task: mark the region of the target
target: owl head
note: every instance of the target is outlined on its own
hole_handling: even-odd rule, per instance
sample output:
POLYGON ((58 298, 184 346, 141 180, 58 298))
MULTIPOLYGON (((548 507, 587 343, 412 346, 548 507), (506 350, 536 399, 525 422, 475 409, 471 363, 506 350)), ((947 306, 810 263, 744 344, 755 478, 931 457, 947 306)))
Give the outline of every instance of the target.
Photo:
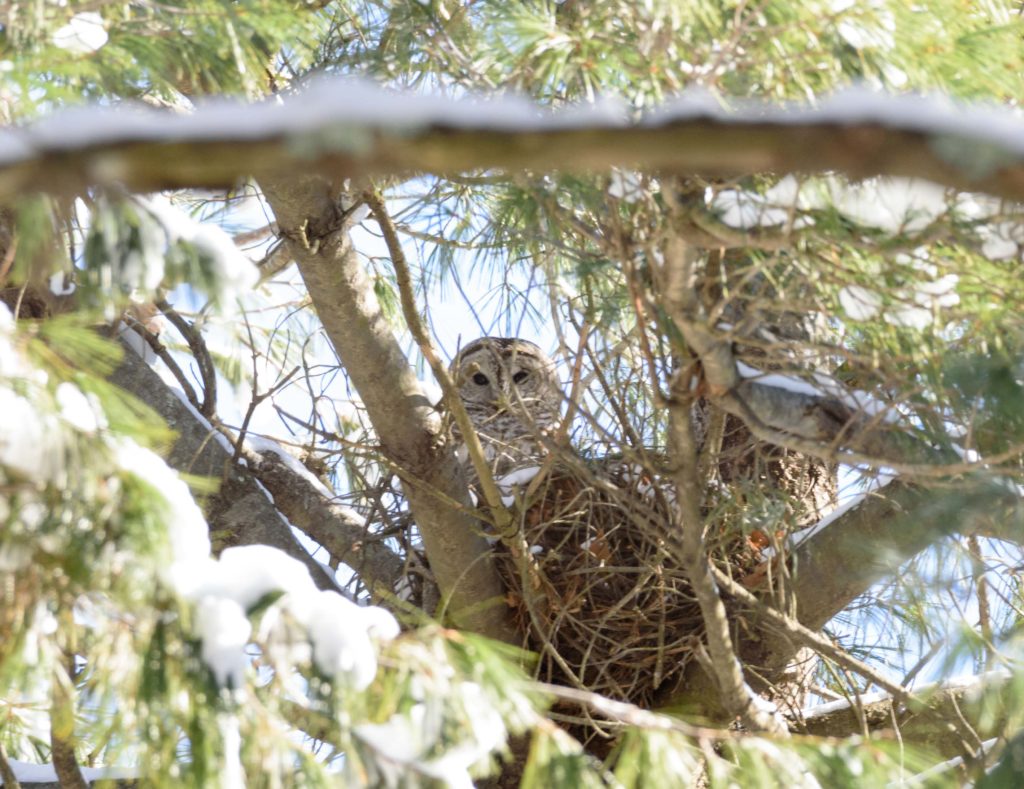
POLYGON ((484 337, 471 342, 462 349, 451 364, 451 372, 456 381, 462 401, 479 428, 488 420, 499 414, 509 414, 535 422, 540 427, 546 427, 558 417, 563 395, 554 362, 534 343, 516 338, 484 337))

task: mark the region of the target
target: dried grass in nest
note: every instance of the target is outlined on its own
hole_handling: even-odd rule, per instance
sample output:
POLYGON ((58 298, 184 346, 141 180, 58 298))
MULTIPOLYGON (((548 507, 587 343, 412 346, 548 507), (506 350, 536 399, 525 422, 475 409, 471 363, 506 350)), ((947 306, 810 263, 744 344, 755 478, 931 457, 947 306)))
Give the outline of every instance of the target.
MULTIPOLYGON (((540 655, 536 673, 541 680, 589 690, 647 707, 661 686, 679 676, 694 657, 704 633, 703 620, 685 573, 666 547, 664 537, 675 519, 672 486, 620 460, 596 470, 560 467, 548 473, 534 495, 517 507, 525 551, 501 547, 495 552, 510 604, 516 613, 528 647, 540 655)), ((729 537, 709 538, 717 561, 741 572, 756 562, 748 541, 738 534, 729 537)))

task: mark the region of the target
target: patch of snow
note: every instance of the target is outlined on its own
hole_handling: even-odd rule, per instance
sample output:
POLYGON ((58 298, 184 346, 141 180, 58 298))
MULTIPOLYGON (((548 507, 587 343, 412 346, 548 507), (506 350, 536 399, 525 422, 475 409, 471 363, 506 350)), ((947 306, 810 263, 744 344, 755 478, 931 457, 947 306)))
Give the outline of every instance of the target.
POLYGON ((76 287, 67 272, 59 271, 51 276, 48 282, 50 292, 57 296, 67 296, 75 293, 76 287))
POLYGON ((185 406, 193 417, 207 430, 207 434, 213 438, 221 447, 224 451, 233 456, 235 448, 225 435, 214 428, 207 418, 200 413, 189 400, 185 392, 181 389, 178 381, 166 366, 160 365, 154 368, 160 376, 168 390, 185 406))
POLYGON ((0 465, 16 472, 27 479, 37 482, 55 482, 64 474, 64 455, 65 437, 56 416, 42 411, 25 397, 0 384, 0 465))
MULTIPOLYGON (((885 305, 880 294, 863 286, 852 285, 842 288, 838 295, 841 306, 850 320, 865 321, 874 318, 881 314, 885 321, 895 326, 920 330, 926 329, 933 324, 938 310, 959 304, 960 298, 956 290, 959 279, 957 275, 950 274, 933 281, 916 282, 909 286, 892 290, 893 304, 885 305)), ((935 270, 935 266, 919 267, 925 270, 930 269, 935 270)))
POLYGON ((62 382, 58 386, 55 394, 62 418, 73 427, 80 431, 91 435, 107 427, 106 419, 99 404, 94 397, 89 397, 83 393, 79 387, 69 382, 62 382))
POLYGON ((336 592, 317 589, 304 564, 275 548, 263 545, 247 545, 225 549, 218 560, 207 558, 193 570, 204 579, 189 590, 189 596, 197 601, 198 636, 202 639, 204 659, 221 682, 238 687, 249 661, 246 648, 251 637, 251 626, 246 612, 270 593, 281 592, 281 598, 274 603, 272 617, 286 610, 307 632, 314 662, 324 674, 343 677, 357 690, 365 689, 376 675, 377 665, 375 642, 385 642, 398 636, 400 626, 390 613, 378 607, 357 605, 336 592))
POLYGON ((226 304, 253 288, 258 280, 259 274, 254 262, 237 247, 231 237, 221 227, 208 223, 198 222, 176 207, 163 195, 153 195, 148 198, 136 197, 139 204, 155 218, 163 228, 168 244, 187 243, 214 263, 216 291, 213 295, 222 303, 226 304))
POLYGON ((159 358, 156 353, 142 335, 124 322, 118 322, 116 330, 120 339, 138 356, 146 363, 151 366, 155 365, 159 358))
POLYGON ((781 208, 771 206, 762 196, 749 192, 729 189, 719 192, 713 200, 711 208, 720 214, 720 220, 725 224, 738 229, 746 229, 766 225, 778 225, 786 223, 789 217, 789 212, 781 208))
POLYGON ((869 49, 891 49, 894 45, 895 18, 883 0, 869 0, 865 2, 855 3, 850 0, 832 0, 829 4, 832 12, 841 15, 836 30, 848 44, 858 50, 869 49), (856 7, 855 14, 846 13, 856 7))
MULTIPOLYGON (((804 718, 816 718, 851 708, 851 703, 846 699, 839 699, 834 701, 828 702, 804 709, 800 715, 804 718)), ((862 693, 857 698, 861 704, 867 705, 887 699, 890 695, 886 692, 882 691, 880 692, 862 693)))
POLYGON ((305 620, 313 648, 313 657, 318 668, 327 675, 346 679, 357 690, 364 690, 372 682, 377 670, 377 659, 371 636, 380 641, 390 640, 398 634, 399 628, 393 617, 383 609, 372 607, 361 607, 334 592, 320 591, 308 601, 309 607, 303 612, 292 610, 293 614, 305 620))
POLYGON ((756 707, 774 718, 777 723, 784 731, 788 729, 788 724, 785 718, 780 711, 777 704, 759 695, 744 681, 744 688, 756 707))
POLYGON ((192 592, 192 596, 215 595, 233 600, 244 610, 248 610, 268 594, 277 591, 283 591, 293 596, 298 601, 303 601, 317 591, 306 567, 303 563, 278 549, 265 545, 243 545, 224 549, 216 562, 216 566, 210 566, 207 579, 192 592))
POLYGON ((540 470, 540 466, 531 466, 518 469, 513 471, 496 479, 496 483, 505 491, 511 490, 514 487, 523 485, 529 482, 536 477, 540 470))
POLYGON ((825 394, 821 389, 798 378, 777 373, 768 373, 739 361, 737 365, 738 374, 743 378, 753 380, 758 384, 788 391, 799 394, 821 397, 825 394))
POLYGON ((68 23, 57 30, 53 36, 53 45, 73 53, 83 55, 90 54, 100 49, 108 40, 108 35, 104 26, 104 20, 100 14, 93 12, 81 12, 74 15, 68 23))
POLYGON ((860 321, 870 320, 877 316, 882 306, 882 297, 877 293, 861 286, 849 285, 841 289, 838 295, 840 304, 845 313, 851 320, 860 321))
POLYGON ((1016 257, 1024 240, 1024 224, 1013 222, 1000 222, 993 225, 984 226, 980 231, 983 241, 981 253, 991 260, 998 260, 1016 257))
POLYGON ((892 482, 894 478, 888 475, 879 475, 876 485, 869 490, 848 500, 811 526, 791 534, 787 539, 787 545, 790 549, 794 550, 850 511, 854 509, 879 490, 892 482))
POLYGON ((208 564, 211 548, 207 524, 201 511, 184 481, 156 454, 127 439, 121 439, 113 443, 115 460, 122 469, 138 477, 158 491, 166 501, 165 519, 171 551, 171 560, 159 570, 165 581, 180 594, 188 598, 203 581, 199 570, 208 564))
POLYGON ((644 195, 642 176, 635 171, 613 168, 608 189, 609 196, 631 204, 640 200, 644 195))
MULTIPOLYGON (((29 126, 0 133, 0 161, 10 163, 49 152, 64 151, 117 141, 176 140, 185 143, 203 140, 254 140, 296 136, 311 145, 341 145, 357 136, 322 134, 326 129, 365 126, 411 130, 429 127, 499 129, 514 131, 620 128, 630 125, 629 114, 600 104, 552 113, 521 99, 447 99, 391 92, 368 82, 324 77, 292 97, 247 105, 224 100, 211 102, 186 115, 108 106, 64 110, 29 126)), ((731 125, 877 124, 889 129, 927 133, 937 141, 949 143, 949 154, 986 150, 1015 158, 1024 152, 1024 139, 1019 112, 994 105, 958 105, 942 96, 887 95, 865 88, 854 88, 839 92, 814 108, 736 102, 728 109, 706 91, 689 91, 646 116, 638 125, 649 128, 671 123, 711 119, 731 125)))
POLYGON ((317 490, 320 494, 329 499, 333 498, 335 494, 293 455, 284 447, 274 440, 251 435, 246 435, 245 445, 258 454, 271 453, 287 466, 290 471, 306 481, 317 490))
POLYGON ((222 789, 245 789, 246 784, 244 771, 241 760, 242 739, 237 715, 223 713, 218 716, 217 721, 222 740, 222 746, 224 758, 221 774, 220 785, 222 789))
POLYGON ((246 650, 252 631, 252 627, 244 609, 238 602, 230 598, 210 595, 201 598, 196 607, 196 633, 202 641, 201 654, 204 661, 213 672, 219 684, 237 689, 243 686, 245 673, 250 663, 246 650))
POLYGON ((472 789, 474 783, 469 772, 472 766, 481 762, 506 741, 507 733, 503 719, 480 686, 475 683, 463 682, 451 689, 451 697, 468 717, 468 725, 461 730, 464 739, 446 748, 441 756, 428 759, 427 754, 434 751, 441 732, 438 717, 440 712, 424 701, 414 705, 407 711, 395 714, 382 724, 361 724, 353 728, 356 737, 381 756, 377 763, 388 774, 397 775, 410 767, 417 772, 432 777, 445 786, 460 789, 472 789))
MULTIPOLYGON (((960 446, 955 444, 951 444, 950 447, 965 463, 979 463, 982 459, 980 454, 974 449, 965 449, 960 446)), ((952 430, 949 434, 953 435, 952 430)))

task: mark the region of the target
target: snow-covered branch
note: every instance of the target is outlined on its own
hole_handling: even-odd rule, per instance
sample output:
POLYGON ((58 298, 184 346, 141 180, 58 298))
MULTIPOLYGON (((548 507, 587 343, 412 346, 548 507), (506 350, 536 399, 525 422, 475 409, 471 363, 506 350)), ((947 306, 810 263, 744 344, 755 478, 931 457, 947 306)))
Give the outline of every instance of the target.
POLYGON ((332 501, 316 480, 293 459, 289 460, 283 449, 267 450, 271 442, 267 442, 256 451, 247 446, 244 456, 252 472, 273 496, 274 503, 291 523, 324 547, 337 560, 356 570, 375 600, 386 600, 388 594, 393 594, 405 568, 404 560, 368 531, 366 523, 352 510, 332 501))
POLYGON ((153 407, 179 433, 168 459, 169 464, 193 474, 211 476, 222 480, 218 492, 204 503, 212 529, 226 535, 231 545, 261 544, 276 547, 302 562, 320 589, 336 589, 337 585, 324 569, 299 543, 274 503, 252 475, 230 464, 231 452, 217 440, 211 440, 211 426, 176 396, 155 371, 131 350, 127 350, 120 366, 111 376, 111 381, 153 407))
POLYGON ((361 82, 324 80, 288 98, 249 105, 225 102, 207 104, 188 116, 132 107, 99 106, 60 112, 46 120, 0 133, 0 199, 39 189, 77 191, 90 184, 119 183, 143 192, 164 188, 229 186, 242 177, 307 171, 336 177, 413 172, 455 173, 483 168, 598 169, 619 166, 721 175, 763 171, 786 172, 838 171, 857 178, 881 174, 924 178, 948 186, 1024 200, 1024 121, 1018 113, 986 106, 954 106, 946 99, 887 95, 860 90, 842 92, 812 108, 748 103, 728 110, 704 95, 686 94, 640 120, 630 120, 625 107, 609 103, 551 113, 523 100, 459 101, 395 93, 361 82))

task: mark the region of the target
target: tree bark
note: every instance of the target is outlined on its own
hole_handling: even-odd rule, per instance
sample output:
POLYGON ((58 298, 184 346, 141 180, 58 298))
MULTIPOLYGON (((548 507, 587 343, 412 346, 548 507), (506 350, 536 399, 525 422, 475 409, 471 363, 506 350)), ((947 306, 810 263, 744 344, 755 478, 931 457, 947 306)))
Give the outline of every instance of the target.
POLYGON ((130 349, 126 349, 121 364, 110 376, 110 381, 149 405, 179 434, 166 461, 179 471, 221 480, 219 491, 201 502, 212 532, 227 535, 227 545, 265 544, 278 548, 304 564, 320 589, 338 590, 336 582, 297 541, 288 524, 260 484, 243 468, 232 462, 232 455, 215 437, 209 424, 202 420, 172 392, 156 372, 130 349))
POLYGON ((442 433, 440 419, 415 376, 383 314, 347 232, 346 219, 333 186, 321 178, 291 178, 279 180, 265 179, 261 184, 300 271, 325 330, 362 401, 379 438, 383 456, 400 477, 451 621, 459 626, 498 639, 512 641, 516 636, 505 601, 503 588, 470 503, 465 477, 442 433))
POLYGON ((488 168, 547 170, 602 170, 615 166, 729 177, 754 172, 841 172, 855 179, 884 175, 923 178, 962 190, 978 191, 1013 200, 1024 200, 1024 126, 1017 116, 983 107, 963 112, 924 98, 861 93, 852 104, 834 100, 809 109, 748 105, 734 112, 699 102, 679 102, 633 124, 600 110, 542 114, 535 106, 509 102, 471 103, 395 94, 361 84, 342 81, 289 97, 282 108, 272 101, 253 106, 211 106, 186 116, 152 110, 100 107, 67 111, 29 126, 0 133, 0 201, 38 190, 79 194, 88 186, 118 184, 137 191, 195 187, 230 187, 247 175, 263 179, 301 172, 327 174, 335 178, 420 172, 449 173, 488 168), (65 132, 70 125, 80 130, 72 136, 65 132))

